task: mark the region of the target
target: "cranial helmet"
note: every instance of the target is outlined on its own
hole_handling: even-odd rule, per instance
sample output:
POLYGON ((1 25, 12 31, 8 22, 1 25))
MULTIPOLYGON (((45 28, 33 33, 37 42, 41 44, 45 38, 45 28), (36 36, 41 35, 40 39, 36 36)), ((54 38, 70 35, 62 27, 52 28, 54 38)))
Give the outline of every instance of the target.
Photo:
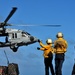
POLYGON ((47 39, 46 43, 48 44, 52 43, 52 39, 47 39))
POLYGON ((63 35, 61 32, 58 32, 56 36, 58 38, 62 37, 61 38, 64 36, 63 35))

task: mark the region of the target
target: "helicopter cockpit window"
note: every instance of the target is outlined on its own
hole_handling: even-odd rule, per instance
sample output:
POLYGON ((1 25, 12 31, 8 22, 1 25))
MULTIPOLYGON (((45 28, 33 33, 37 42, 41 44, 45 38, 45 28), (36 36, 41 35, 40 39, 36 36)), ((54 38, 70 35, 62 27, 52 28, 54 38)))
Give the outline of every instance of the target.
POLYGON ((27 32, 22 32, 22 34, 31 35, 27 32))
POLYGON ((27 31, 26 34, 30 35, 27 31))
POLYGON ((26 37, 27 36, 23 33, 22 32, 22 37, 26 37))

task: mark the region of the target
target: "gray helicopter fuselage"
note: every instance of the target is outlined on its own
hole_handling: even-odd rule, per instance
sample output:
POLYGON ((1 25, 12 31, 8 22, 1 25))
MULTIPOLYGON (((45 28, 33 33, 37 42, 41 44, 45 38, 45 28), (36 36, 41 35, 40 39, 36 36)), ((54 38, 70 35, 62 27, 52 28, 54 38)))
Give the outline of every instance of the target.
POLYGON ((35 37, 31 35, 27 32, 17 29, 6 28, 5 31, 6 32, 1 33, 0 36, 4 36, 5 38, 5 42, 1 42, 0 40, 0 47, 10 47, 10 49, 12 49, 15 53, 17 51, 20 46, 26 46, 34 43, 38 41, 39 40, 35 37))
POLYGON ((23 44, 26 45, 31 44, 35 42, 37 42, 38 39, 37 38, 32 36, 28 33, 21 30, 15 29, 6 29, 6 33, 8 33, 8 41, 12 43, 14 43, 20 45, 22 44, 23 45, 23 44), (21 43, 21 44, 20 44, 20 43, 21 43))

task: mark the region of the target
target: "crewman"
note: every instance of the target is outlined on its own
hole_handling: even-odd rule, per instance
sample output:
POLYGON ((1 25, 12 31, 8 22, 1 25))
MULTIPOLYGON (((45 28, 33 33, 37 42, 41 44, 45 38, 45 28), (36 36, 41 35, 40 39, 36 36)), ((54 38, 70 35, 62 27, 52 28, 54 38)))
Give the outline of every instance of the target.
POLYGON ((60 32, 58 32, 56 36, 57 38, 54 42, 55 54, 55 71, 56 75, 62 75, 62 67, 65 57, 65 52, 68 50, 66 50, 68 45, 66 40, 63 38, 63 34, 60 32))
POLYGON ((53 58, 53 50, 52 43, 52 39, 47 39, 46 43, 48 44, 46 45, 45 45, 41 42, 43 41, 38 40, 39 44, 40 44, 41 48, 37 47, 38 50, 41 50, 45 52, 43 54, 44 58, 45 70, 45 75, 49 75, 49 66, 50 68, 51 74, 54 75, 54 71, 52 62, 53 58))

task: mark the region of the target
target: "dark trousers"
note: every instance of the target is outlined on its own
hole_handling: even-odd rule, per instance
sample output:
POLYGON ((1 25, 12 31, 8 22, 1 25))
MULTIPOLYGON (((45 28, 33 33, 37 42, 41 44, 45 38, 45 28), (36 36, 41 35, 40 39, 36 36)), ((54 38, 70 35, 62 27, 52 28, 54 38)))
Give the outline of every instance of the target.
POLYGON ((45 70, 45 75, 49 75, 49 69, 50 67, 51 74, 54 75, 54 71, 52 63, 53 56, 49 58, 44 58, 45 70))
POLYGON ((56 75, 62 75, 62 68, 64 60, 64 54, 63 53, 61 54, 56 54, 55 57, 55 71, 56 75))

